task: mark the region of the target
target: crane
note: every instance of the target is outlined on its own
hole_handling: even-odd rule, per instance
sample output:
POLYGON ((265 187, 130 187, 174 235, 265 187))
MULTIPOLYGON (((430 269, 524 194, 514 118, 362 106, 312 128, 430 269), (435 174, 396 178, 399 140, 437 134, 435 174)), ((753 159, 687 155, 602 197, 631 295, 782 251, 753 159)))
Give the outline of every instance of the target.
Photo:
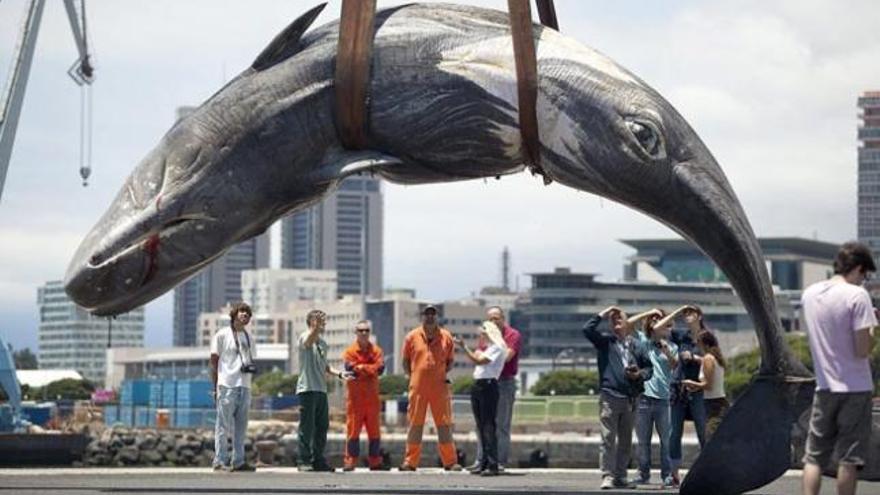
MULTIPOLYGON (((45 0, 29 0, 25 18, 14 54, 12 68, 7 85, 0 101, 0 198, 1 200, 28 79, 43 11, 45 0)), ((80 0, 80 7, 78 11, 74 0, 63 0, 66 10, 79 56, 68 71, 69 76, 81 87, 81 113, 80 174, 85 184, 91 170, 90 163, 91 146, 86 144, 90 139, 91 112, 86 110, 90 107, 91 96, 90 88, 94 75, 94 71, 88 50, 86 31, 85 0, 80 0)))

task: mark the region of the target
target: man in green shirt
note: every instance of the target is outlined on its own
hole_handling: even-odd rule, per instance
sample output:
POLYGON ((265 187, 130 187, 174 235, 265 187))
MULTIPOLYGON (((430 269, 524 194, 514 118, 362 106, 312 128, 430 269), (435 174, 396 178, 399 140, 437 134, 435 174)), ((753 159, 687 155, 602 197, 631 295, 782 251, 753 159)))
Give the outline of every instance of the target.
POLYGON ((353 372, 337 370, 330 367, 327 361, 328 344, 321 336, 325 328, 326 314, 319 310, 313 310, 308 313, 306 320, 309 330, 300 335, 298 341, 300 370, 296 390, 300 403, 300 420, 298 432, 299 448, 299 471, 333 472, 334 468, 330 466, 324 456, 324 452, 329 424, 329 407, 327 393, 326 373, 331 374, 343 380, 353 379, 353 372))

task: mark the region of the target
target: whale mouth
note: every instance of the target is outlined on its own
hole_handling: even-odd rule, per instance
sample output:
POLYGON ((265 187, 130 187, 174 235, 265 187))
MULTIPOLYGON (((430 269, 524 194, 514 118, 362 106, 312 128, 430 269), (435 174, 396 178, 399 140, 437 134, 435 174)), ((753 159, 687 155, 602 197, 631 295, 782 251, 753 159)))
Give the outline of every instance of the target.
POLYGON ((189 228, 191 224, 195 224, 194 230, 202 230, 207 223, 216 222, 215 218, 202 214, 181 215, 164 223, 160 227, 141 234, 129 241, 129 235, 125 237, 94 254, 88 259, 86 267, 92 269, 100 269, 136 250, 143 249, 148 249, 149 245, 159 240, 165 240, 170 238, 180 231, 189 228))

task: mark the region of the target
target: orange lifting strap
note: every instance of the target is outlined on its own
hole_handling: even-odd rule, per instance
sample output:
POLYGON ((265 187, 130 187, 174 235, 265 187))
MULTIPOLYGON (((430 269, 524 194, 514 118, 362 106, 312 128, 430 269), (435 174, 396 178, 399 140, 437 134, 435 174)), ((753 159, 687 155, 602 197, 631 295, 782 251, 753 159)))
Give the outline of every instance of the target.
MULTIPOLYGON (((376 7, 376 0, 343 0, 335 74, 336 120, 337 131, 343 146, 349 149, 361 149, 367 146, 367 119, 368 93, 376 7)), ((508 0, 517 81, 520 131, 525 153, 524 160, 533 172, 543 175, 545 184, 550 182, 540 166, 540 147, 536 109, 537 93, 537 66, 536 53, 532 30, 532 19, 529 0, 508 0)), ((540 21, 544 25, 558 31, 558 25, 553 0, 536 0, 540 21)))

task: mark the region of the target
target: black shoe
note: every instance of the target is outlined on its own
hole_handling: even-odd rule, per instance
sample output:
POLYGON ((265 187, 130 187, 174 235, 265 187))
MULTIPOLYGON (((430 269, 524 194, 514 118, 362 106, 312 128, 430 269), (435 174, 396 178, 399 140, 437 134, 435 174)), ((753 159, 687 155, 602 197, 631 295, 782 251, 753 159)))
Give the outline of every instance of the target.
POLYGON ((318 465, 312 466, 314 472, 331 472, 329 473, 335 472, 335 468, 331 466, 328 464, 321 464, 323 465, 318 465))
POLYGON ((246 463, 244 463, 240 465, 232 468, 231 471, 236 472, 255 472, 256 468, 253 466, 246 463))
POLYGON ((480 475, 484 477, 486 477, 499 476, 499 472, 497 468, 493 469, 486 469, 482 471, 480 475))
POLYGON ((390 471, 392 467, 384 465, 379 465, 381 466, 372 466, 368 469, 371 471, 390 471))

